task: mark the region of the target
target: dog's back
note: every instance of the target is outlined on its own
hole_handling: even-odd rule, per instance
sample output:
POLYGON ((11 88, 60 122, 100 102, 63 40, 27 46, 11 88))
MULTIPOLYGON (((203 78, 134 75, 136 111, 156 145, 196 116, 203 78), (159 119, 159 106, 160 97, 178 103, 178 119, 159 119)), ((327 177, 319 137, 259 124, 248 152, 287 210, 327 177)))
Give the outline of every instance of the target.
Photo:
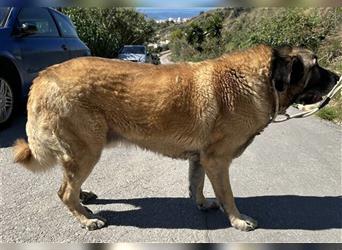
POLYGON ((68 151, 81 150, 84 146, 91 147, 95 140, 100 140, 99 144, 106 144, 113 140, 122 139, 159 153, 173 157, 186 157, 187 152, 199 150, 206 141, 217 112, 217 104, 209 79, 202 79, 209 76, 211 72, 202 72, 210 70, 210 67, 198 67, 199 64, 180 64, 164 66, 157 66, 97 58, 91 58, 75 59, 49 68, 41 73, 34 81, 29 97, 27 130, 30 148, 34 159, 38 159, 40 167, 52 165, 53 159, 66 160, 76 153, 68 151), (45 156, 39 161, 39 155, 45 156), (87 138, 92 138, 88 143, 87 138))

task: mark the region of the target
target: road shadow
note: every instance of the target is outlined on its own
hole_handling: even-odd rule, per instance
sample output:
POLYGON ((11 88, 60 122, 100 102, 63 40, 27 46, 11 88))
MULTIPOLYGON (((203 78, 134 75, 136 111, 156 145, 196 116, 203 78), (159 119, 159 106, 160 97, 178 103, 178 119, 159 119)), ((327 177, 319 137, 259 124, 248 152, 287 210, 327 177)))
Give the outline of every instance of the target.
MULTIPOLYGON (((236 198, 237 204, 241 212, 250 216, 258 220, 259 228, 268 229, 277 229, 288 230, 292 229, 311 230, 338 229, 342 228, 342 203, 341 197, 324 197, 284 195, 286 196, 264 196, 240 198, 236 198)), ((97 199, 89 202, 88 204, 128 204, 136 207, 136 209, 127 211, 112 211, 106 210, 98 212, 97 214, 107 219, 109 225, 122 226, 132 226, 142 228, 181 228, 207 230, 207 228, 212 229, 220 229, 230 227, 228 220, 220 210, 215 210, 204 213, 197 210, 191 200, 187 198, 143 198, 139 199, 97 199)))
POLYGON ((25 131, 25 127, 27 119, 27 115, 23 113, 16 116, 11 123, 8 128, 0 130, 0 148, 8 147, 12 146, 16 139, 23 138, 27 139, 26 133, 25 131))

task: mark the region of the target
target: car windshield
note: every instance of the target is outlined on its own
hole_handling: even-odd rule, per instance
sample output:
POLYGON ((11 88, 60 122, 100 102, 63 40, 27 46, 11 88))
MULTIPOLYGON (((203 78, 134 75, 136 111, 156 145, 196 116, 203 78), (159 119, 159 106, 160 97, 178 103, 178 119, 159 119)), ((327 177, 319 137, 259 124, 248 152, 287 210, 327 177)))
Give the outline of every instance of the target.
POLYGON ((0 27, 3 27, 6 21, 10 8, 8 7, 0 7, 0 27))
POLYGON ((138 46, 134 47, 124 47, 121 52, 123 54, 131 54, 129 53, 136 54, 145 54, 145 47, 141 46, 138 46))

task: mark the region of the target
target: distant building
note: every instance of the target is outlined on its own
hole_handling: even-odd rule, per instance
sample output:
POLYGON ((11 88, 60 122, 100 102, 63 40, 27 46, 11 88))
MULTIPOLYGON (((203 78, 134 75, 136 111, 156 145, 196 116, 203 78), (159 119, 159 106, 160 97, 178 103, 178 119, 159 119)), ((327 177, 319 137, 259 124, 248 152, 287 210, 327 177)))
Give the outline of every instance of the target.
POLYGON ((186 22, 191 19, 189 18, 180 18, 182 17, 175 18, 169 17, 168 19, 156 20, 157 23, 163 23, 167 22, 182 23, 186 22))

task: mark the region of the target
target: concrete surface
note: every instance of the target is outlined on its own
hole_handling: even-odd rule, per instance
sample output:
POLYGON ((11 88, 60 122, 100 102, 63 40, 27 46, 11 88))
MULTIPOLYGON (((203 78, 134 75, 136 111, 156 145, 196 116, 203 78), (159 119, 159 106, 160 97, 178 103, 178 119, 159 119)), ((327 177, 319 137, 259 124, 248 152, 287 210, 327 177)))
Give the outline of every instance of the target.
MULTIPOLYGON (((233 188, 240 211, 257 219, 259 223, 259 229, 246 233, 232 229, 221 211, 213 211, 205 213, 198 211, 188 196, 187 179, 187 162, 167 158, 135 148, 119 147, 105 150, 100 161, 84 185, 85 189, 92 190, 100 197, 87 207, 109 220, 109 226, 98 231, 86 232, 71 216, 56 195, 62 176, 61 169, 57 167, 46 173, 35 175, 12 163, 10 146, 16 138, 25 136, 24 129, 25 119, 22 115, 11 128, 0 132, 0 164, 1 174, 0 191, 0 230, 2 242, 341 242, 342 212, 341 207, 341 128, 317 118, 307 118, 280 124, 272 124, 262 133, 240 158, 233 162, 231 175, 233 188)), ((205 190, 208 197, 213 197, 213 192, 207 179, 205 190)))

